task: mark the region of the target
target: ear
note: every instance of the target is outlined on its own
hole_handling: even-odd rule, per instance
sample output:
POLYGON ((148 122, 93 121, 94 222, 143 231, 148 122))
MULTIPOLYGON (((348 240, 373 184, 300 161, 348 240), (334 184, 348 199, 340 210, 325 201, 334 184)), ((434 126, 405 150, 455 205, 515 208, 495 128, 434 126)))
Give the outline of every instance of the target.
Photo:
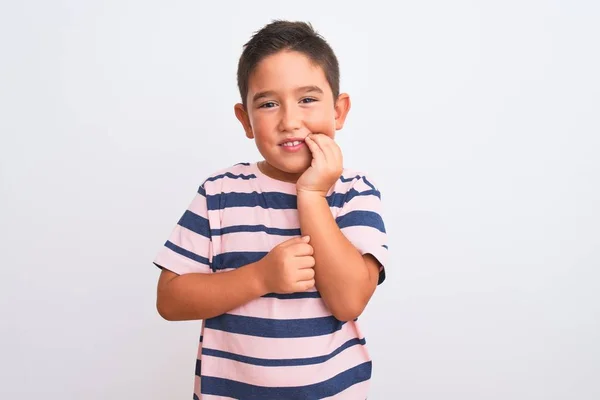
POLYGON ((340 130, 343 128, 345 120, 349 111, 351 107, 351 103, 349 95, 345 93, 339 95, 334 107, 335 109, 335 126, 336 130, 340 130))
POLYGON ((243 104, 239 103, 234 106, 234 111, 237 119, 239 120, 243 127, 247 137, 251 139, 255 138, 253 132, 248 113, 246 109, 243 104))

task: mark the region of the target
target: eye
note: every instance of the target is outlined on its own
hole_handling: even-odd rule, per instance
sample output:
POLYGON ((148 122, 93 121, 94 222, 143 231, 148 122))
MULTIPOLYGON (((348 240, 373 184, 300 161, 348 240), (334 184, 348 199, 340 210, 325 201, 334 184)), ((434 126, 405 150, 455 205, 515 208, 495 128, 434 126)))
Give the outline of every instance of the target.
POLYGON ((271 108, 277 105, 273 102, 267 102, 259 106, 259 108, 271 108))
POLYGON ((318 101, 317 99, 313 98, 305 98, 301 99, 301 101, 303 104, 306 104, 318 101))

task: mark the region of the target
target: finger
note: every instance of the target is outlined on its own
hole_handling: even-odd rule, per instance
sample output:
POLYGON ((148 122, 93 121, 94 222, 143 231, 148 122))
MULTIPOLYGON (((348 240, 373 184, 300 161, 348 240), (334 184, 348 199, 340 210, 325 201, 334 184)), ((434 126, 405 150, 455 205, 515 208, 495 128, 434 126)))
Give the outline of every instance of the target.
POLYGON ((317 143, 323 152, 328 163, 328 164, 337 165, 341 160, 341 152, 339 149, 339 147, 332 138, 324 134, 315 135, 314 141, 317 143))
POLYGON ((307 145, 312 154, 313 158, 317 161, 324 162, 325 160, 325 156, 322 150, 314 139, 314 135, 308 135, 310 136, 306 137, 305 142, 307 145))
POLYGON ((299 257, 308 256, 312 256, 314 252, 313 248, 310 244, 306 243, 296 243, 290 247, 292 250, 295 256, 299 257))
POLYGON ((324 134, 312 134, 314 135, 310 135, 311 139, 316 143, 326 156, 328 156, 330 152, 330 141, 328 136, 324 134))
POLYGON ((295 265, 297 265, 299 269, 312 269, 315 265, 315 260, 313 256, 304 256, 298 258, 298 264, 295 265))
POLYGON ((280 244, 279 246, 284 247, 288 247, 293 245, 307 243, 311 240, 309 236, 303 236, 301 237, 295 237, 291 239, 285 241, 280 244))
POLYGON ((298 282, 307 281, 313 280, 315 276, 315 273, 313 268, 306 268, 308 269, 303 269, 298 272, 297 280, 298 282))
POLYGON ((304 281, 301 282, 298 282, 299 290, 300 291, 308 291, 314 288, 316 283, 314 279, 310 280, 304 281))

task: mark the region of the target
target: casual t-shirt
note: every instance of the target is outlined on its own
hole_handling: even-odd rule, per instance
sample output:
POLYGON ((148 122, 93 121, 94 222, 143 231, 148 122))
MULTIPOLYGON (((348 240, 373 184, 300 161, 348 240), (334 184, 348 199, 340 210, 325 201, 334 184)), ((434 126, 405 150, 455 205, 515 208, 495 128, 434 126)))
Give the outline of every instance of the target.
MULTIPOLYGON (((314 288, 309 291, 290 294, 268 294, 217 317, 203 320, 197 358, 194 397, 202 400, 222 398, 247 399, 365 399, 367 395, 372 369, 371 359, 357 321, 342 322, 333 317, 314 288)), ((295 184, 272 179, 260 171, 256 163, 241 163, 216 173, 203 182, 194 198, 154 260, 156 265, 178 274, 199 273, 223 273, 260 260, 276 245, 301 234, 297 208, 295 184)), ((386 233, 382 217, 380 193, 365 175, 345 169, 342 175, 330 190, 327 197, 330 209, 341 231, 362 254, 372 254, 381 264, 378 284, 384 281, 387 252, 386 233)))

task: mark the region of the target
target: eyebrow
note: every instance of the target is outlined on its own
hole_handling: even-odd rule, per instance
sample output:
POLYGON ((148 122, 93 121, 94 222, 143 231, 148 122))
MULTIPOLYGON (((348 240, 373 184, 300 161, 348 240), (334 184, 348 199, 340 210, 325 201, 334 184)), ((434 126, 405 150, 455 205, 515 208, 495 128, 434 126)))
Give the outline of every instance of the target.
MULTIPOLYGON (((310 86, 305 86, 296 88, 295 91, 297 93, 307 93, 314 92, 319 94, 323 94, 324 93, 322 89, 315 85, 308 85, 310 86)), ((276 94, 276 92, 271 90, 266 90, 268 91, 257 92, 253 97, 252 101, 255 102, 260 99, 272 96, 276 94)))

